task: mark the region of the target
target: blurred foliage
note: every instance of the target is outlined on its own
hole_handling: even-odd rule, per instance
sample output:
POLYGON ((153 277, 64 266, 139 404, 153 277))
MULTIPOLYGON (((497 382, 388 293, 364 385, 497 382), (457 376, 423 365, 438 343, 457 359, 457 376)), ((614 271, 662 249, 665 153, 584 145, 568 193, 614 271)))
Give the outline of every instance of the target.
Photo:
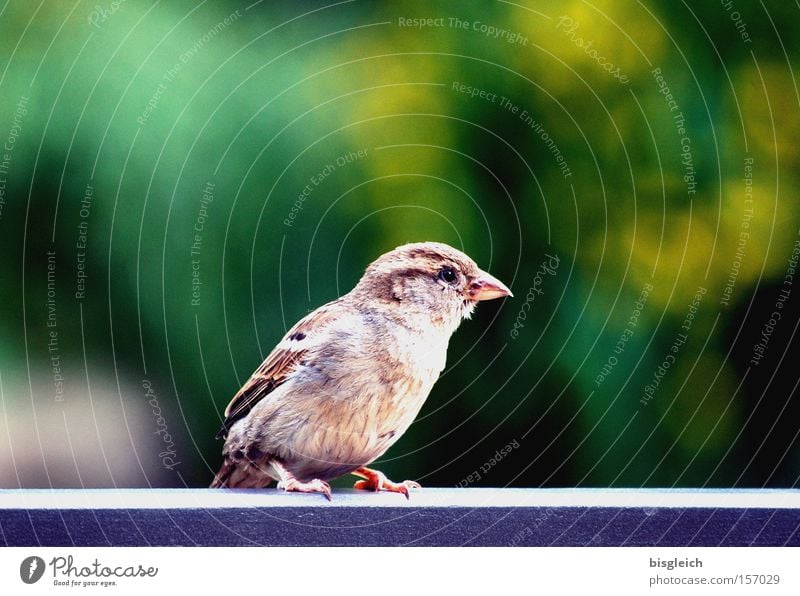
MULTIPOLYGON (((163 457, 141 457, 142 485, 207 485, 218 463, 221 444, 213 439, 227 401, 294 320, 350 289, 370 260, 401 243, 432 239, 456 245, 513 288, 516 299, 484 304, 452 339, 447 368, 411 431, 382 459, 389 477, 414 477, 429 485, 459 484, 514 439, 520 444, 474 486, 794 486, 798 477, 798 289, 783 284, 800 225, 798 46, 799 9, 791 3, 702 3, 527 2, 155 3, 127 0, 90 5, 8 3, 0 14, 0 139, 18 131, 3 174, 0 346, 0 386, 5 410, 54 401, 51 332, 55 330, 67 401, 92 405, 91 384, 115 382, 118 416, 151 416, 150 382, 181 462, 164 476, 163 457), (759 365, 750 362, 783 288, 792 290, 759 365), (684 346, 671 353, 698 287, 706 288, 684 346), (48 251, 55 251, 55 328, 48 327, 48 251), (541 278, 542 295, 529 291, 547 254, 559 256, 558 270, 541 278), (670 353, 675 357, 646 406, 640 399, 670 353), (86 231, 85 293, 77 297, 81 232, 86 231), (695 193, 687 192, 684 144, 691 153, 695 193), (671 111, 653 70, 662 74, 679 108, 671 111), (634 327, 628 324, 646 284, 653 285, 634 327), (752 158, 752 203, 746 203, 745 160, 752 158), (493 100, 457 91, 456 83, 485 91, 493 100), (440 19, 427 27, 402 26, 411 19, 440 19), (512 334, 528 296, 531 310, 512 334), (676 114, 685 116, 685 135, 676 131, 676 114), (626 329, 632 330, 621 352, 614 351, 626 329), (630 79, 625 84, 608 72, 614 67, 630 79), (597 379, 612 357, 617 359, 601 382, 597 379), (737 270, 728 301, 723 292, 737 270)), ((132 451, 163 441, 154 416, 152 430, 118 439, 132 451)))

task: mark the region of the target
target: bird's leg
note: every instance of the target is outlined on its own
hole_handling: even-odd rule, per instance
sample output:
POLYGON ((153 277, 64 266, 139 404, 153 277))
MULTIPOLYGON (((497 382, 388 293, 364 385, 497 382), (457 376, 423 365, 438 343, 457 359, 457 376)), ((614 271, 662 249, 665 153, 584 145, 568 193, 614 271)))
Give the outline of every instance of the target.
POLYGON ((315 492, 322 493, 330 501, 332 500, 331 489, 330 485, 325 481, 318 479, 314 479, 309 482, 302 482, 298 479, 281 464, 274 460, 269 462, 280 477, 277 488, 290 492, 305 492, 310 493, 315 492))
POLYGON ((416 489, 421 488, 420 484, 414 481, 407 480, 400 483, 395 483, 388 479, 384 473, 364 467, 361 467, 350 473, 365 478, 354 483, 354 488, 377 491, 397 492, 404 494, 406 498, 410 498, 410 489, 416 489))

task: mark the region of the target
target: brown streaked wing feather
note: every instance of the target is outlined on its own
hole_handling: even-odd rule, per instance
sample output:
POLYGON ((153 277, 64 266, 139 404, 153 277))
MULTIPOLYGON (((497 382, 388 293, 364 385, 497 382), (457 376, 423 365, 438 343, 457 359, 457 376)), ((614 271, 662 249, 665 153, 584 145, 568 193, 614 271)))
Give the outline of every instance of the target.
MULTIPOLYGON (((299 364, 303 363, 308 351, 300 346, 296 349, 275 348, 232 399, 225 411, 226 418, 216 438, 224 438, 233 424, 248 414, 257 403, 284 382, 299 364)), ((302 319, 286 333, 281 342, 300 335, 304 338, 317 333, 331 320, 336 317, 335 301, 317 309, 302 319)))
POLYGON ((255 404, 285 381, 288 376, 301 361, 307 350, 295 350, 275 349, 233 398, 226 410, 225 430, 229 429, 232 423, 248 414, 255 404))

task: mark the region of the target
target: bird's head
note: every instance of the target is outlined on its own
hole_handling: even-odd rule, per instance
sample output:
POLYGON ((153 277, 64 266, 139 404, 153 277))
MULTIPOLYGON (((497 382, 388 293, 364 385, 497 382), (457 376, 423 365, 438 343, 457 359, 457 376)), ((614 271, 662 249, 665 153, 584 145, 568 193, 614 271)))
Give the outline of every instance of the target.
POLYGON ((385 305, 399 317, 414 318, 425 317, 453 332, 462 319, 470 316, 477 302, 512 295, 511 291, 499 280, 479 268, 473 260, 462 252, 442 243, 426 242, 403 245, 387 253, 370 264, 354 291, 361 293, 385 305))

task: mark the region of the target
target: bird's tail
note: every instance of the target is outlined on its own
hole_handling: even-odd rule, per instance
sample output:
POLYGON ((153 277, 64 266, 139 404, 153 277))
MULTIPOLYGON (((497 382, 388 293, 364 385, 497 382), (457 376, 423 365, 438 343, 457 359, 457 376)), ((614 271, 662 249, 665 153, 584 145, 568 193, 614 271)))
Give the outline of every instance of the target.
POLYGON ((226 456, 223 463, 209 487, 210 488, 224 488, 228 487, 228 482, 235 469, 235 463, 226 456))
POLYGON ((222 465, 216 475, 209 488, 262 488, 268 486, 273 479, 265 470, 264 462, 257 462, 247 459, 235 460, 226 455, 222 465))

